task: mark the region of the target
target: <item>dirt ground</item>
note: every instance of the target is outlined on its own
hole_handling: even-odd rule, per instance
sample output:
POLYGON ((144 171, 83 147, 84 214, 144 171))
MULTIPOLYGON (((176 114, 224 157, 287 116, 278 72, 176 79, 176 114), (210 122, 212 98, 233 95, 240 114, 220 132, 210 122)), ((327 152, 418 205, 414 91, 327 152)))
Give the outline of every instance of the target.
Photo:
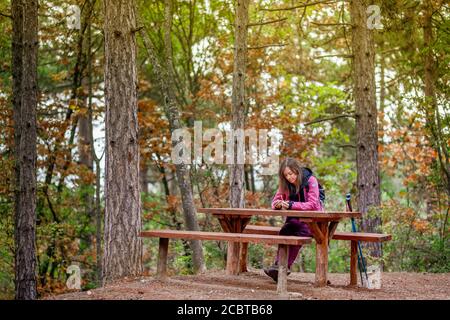
POLYGON ((202 275, 182 276, 172 276, 163 282, 151 277, 145 277, 133 279, 125 279, 109 285, 103 288, 80 292, 72 292, 59 295, 46 297, 45 299, 67 300, 109 300, 113 299, 146 300, 213 300, 217 299, 226 300, 274 300, 281 299, 304 300, 379 300, 450 299, 450 274, 408 273, 382 273, 382 289, 373 290, 359 287, 348 287, 349 279, 349 274, 329 274, 330 285, 320 288, 314 286, 314 273, 292 273, 288 278, 289 297, 279 297, 276 293, 276 283, 260 270, 253 269, 238 276, 227 276, 224 271, 208 271, 202 275))

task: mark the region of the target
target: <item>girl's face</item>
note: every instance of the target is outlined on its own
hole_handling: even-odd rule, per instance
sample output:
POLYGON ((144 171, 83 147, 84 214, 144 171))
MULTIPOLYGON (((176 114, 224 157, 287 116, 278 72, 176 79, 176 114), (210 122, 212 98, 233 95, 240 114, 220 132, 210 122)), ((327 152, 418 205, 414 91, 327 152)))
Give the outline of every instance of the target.
POLYGON ((295 184, 298 175, 292 171, 289 167, 286 167, 283 173, 286 180, 293 184, 295 184))

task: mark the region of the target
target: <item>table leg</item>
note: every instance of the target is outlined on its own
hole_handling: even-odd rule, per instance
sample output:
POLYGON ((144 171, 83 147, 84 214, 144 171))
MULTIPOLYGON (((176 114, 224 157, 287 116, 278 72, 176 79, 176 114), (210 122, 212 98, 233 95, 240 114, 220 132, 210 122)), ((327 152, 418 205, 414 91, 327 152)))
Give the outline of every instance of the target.
POLYGON ((238 275, 239 273, 239 263, 240 243, 238 242, 228 242, 227 257, 226 274, 229 275, 238 275))
POLYGON ((244 272, 248 272, 247 265, 248 247, 249 243, 246 242, 241 244, 240 258, 239 265, 239 271, 240 273, 244 272))
POLYGON ((317 222, 317 227, 321 232, 322 238, 320 242, 316 241, 316 268, 315 281, 317 286, 321 287, 327 285, 328 258, 328 241, 329 231, 327 222, 317 222))
MULTIPOLYGON (((241 243, 237 242, 228 242, 227 254, 226 273, 228 275, 238 275, 240 271, 240 261, 241 243)), ((250 222, 250 217, 232 216, 223 216, 218 218, 223 230, 226 232, 238 233, 242 233, 246 226, 250 222)))
POLYGON ((159 253, 157 269, 157 278, 161 280, 162 280, 166 279, 167 275, 167 261, 168 251, 169 239, 167 238, 160 238, 159 241, 159 253))

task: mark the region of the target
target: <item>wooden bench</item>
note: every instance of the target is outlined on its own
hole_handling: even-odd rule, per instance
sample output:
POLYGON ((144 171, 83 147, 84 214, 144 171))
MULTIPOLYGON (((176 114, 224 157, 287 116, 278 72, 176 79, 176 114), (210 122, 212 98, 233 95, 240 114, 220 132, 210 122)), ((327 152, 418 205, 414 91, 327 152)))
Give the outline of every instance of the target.
MULTIPOLYGON (((357 285, 357 251, 358 247, 357 245, 359 241, 366 242, 382 242, 387 241, 392 239, 392 235, 387 234, 367 233, 359 232, 334 232, 331 239, 338 240, 346 240, 351 242, 350 277, 350 285, 357 285)), ((265 226, 251 225, 247 225, 245 229, 244 228, 244 233, 248 234, 271 235, 275 235, 279 234, 280 227, 265 226)), ((243 248, 243 251, 246 252, 247 248, 243 248)))
POLYGON ((278 244, 280 251, 280 259, 279 274, 277 286, 277 293, 282 294, 286 294, 287 276, 288 250, 290 245, 300 245, 312 243, 312 239, 308 237, 282 236, 275 234, 231 233, 217 232, 190 231, 175 230, 152 230, 141 232, 140 237, 159 238, 159 253, 157 269, 157 278, 164 279, 167 275, 167 260, 169 239, 212 240, 248 243, 255 243, 278 244))

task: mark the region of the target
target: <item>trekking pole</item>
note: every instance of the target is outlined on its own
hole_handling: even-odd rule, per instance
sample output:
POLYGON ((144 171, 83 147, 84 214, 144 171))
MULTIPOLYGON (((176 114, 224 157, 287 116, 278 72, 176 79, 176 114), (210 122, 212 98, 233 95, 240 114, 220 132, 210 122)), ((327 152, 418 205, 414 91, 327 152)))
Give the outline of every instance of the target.
MULTIPOLYGON (((368 278, 367 274, 365 261, 360 243, 359 241, 357 242, 358 248, 358 256, 357 254, 358 261, 358 265, 360 272, 361 282, 362 286, 363 284, 362 270, 364 273, 366 279, 368 283, 368 278)), ((351 200, 351 194, 347 192, 346 198, 347 210, 352 213, 351 200)), ((352 226, 352 232, 357 232, 356 225, 353 217, 351 218, 352 226)))

